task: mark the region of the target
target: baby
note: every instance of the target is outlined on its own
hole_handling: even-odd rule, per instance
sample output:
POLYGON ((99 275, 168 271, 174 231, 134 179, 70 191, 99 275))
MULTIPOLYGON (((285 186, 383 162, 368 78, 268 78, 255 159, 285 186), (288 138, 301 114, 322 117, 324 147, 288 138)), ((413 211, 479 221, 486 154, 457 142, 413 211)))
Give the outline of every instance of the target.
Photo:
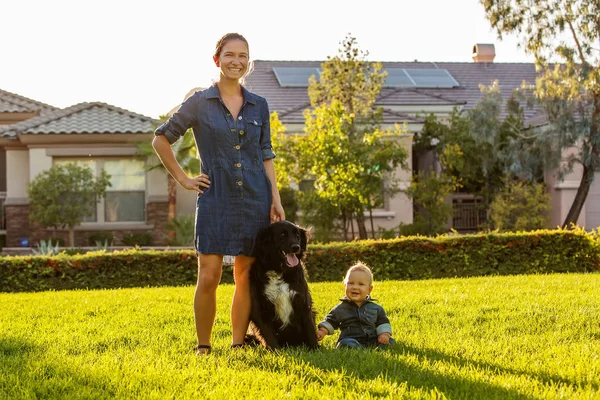
POLYGON ((383 308, 374 302, 370 295, 373 288, 373 276, 371 270, 364 264, 360 262, 349 268, 344 280, 345 290, 345 297, 341 299, 341 303, 335 306, 318 326, 317 335, 319 342, 328 334, 333 334, 335 329, 340 328, 340 335, 337 342, 337 347, 342 348, 384 347, 390 344, 395 344, 390 323, 383 308))

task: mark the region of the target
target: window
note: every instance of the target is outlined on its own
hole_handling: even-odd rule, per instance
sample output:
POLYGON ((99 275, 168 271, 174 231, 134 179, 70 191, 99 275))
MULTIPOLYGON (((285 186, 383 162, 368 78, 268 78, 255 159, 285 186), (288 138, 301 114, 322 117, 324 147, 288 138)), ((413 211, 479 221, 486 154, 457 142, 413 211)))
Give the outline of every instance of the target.
POLYGON ((105 203, 105 222, 111 222, 138 221, 145 221, 145 183, 144 162, 136 160, 106 160, 104 163, 104 168, 111 177, 111 187, 107 188, 105 203))
POLYGON ((100 223, 109 222, 145 222, 145 186, 146 188, 144 162, 132 159, 90 159, 54 158, 54 164, 61 164, 74 163, 80 165, 88 165, 95 173, 97 177, 103 168, 110 176, 111 186, 107 188, 105 197, 98 202, 89 206, 93 209, 93 215, 84 219, 83 223, 96 222, 100 223))

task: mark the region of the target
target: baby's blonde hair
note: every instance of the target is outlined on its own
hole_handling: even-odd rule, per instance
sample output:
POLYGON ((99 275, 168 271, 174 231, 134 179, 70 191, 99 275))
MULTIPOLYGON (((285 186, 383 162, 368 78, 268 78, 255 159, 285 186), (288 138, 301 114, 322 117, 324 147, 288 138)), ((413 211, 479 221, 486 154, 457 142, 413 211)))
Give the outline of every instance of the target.
POLYGON ((360 261, 357 262, 357 263, 349 268, 343 281, 344 284, 347 284, 349 277, 350 274, 354 271, 360 271, 364 272, 368 274, 370 279, 370 284, 372 287, 373 283, 373 275, 371 269, 365 264, 360 261))

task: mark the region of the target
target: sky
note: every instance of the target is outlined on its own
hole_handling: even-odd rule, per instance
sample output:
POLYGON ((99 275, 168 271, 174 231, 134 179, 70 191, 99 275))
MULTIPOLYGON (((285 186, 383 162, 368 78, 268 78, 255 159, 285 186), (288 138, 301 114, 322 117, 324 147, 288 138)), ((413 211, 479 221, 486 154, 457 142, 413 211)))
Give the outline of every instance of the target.
POLYGON ((226 32, 239 32, 249 41, 251 58, 261 60, 323 60, 336 54, 342 40, 348 35, 355 37, 360 49, 368 52, 369 61, 445 61, 472 62, 472 48, 475 43, 494 43, 496 51, 495 62, 533 62, 533 57, 517 47, 518 38, 509 36, 500 41, 486 19, 480 0, 382 0, 375 2, 360 0, 244 0, 164 0, 106 0, 98 1, 76 0, 0 0, 0 89, 62 108, 82 102, 103 102, 155 118, 181 103, 191 88, 208 86, 218 73, 211 58, 217 41, 226 32))

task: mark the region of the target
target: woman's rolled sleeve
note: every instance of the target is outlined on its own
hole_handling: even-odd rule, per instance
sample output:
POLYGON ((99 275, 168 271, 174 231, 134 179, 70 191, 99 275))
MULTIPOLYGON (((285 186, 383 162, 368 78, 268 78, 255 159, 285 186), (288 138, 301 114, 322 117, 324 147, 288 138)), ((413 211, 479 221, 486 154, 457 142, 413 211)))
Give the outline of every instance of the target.
POLYGON ((272 146, 270 132, 270 115, 268 105, 265 100, 264 107, 264 112, 262 118, 263 120, 261 130, 260 143, 262 154, 263 161, 275 158, 276 156, 273 151, 272 146))
POLYGON ((187 99, 173 115, 164 123, 155 130, 154 134, 157 136, 162 135, 166 137, 170 144, 174 143, 182 136, 183 136, 188 129, 193 126, 196 120, 197 110, 196 103, 197 95, 193 95, 187 99))

